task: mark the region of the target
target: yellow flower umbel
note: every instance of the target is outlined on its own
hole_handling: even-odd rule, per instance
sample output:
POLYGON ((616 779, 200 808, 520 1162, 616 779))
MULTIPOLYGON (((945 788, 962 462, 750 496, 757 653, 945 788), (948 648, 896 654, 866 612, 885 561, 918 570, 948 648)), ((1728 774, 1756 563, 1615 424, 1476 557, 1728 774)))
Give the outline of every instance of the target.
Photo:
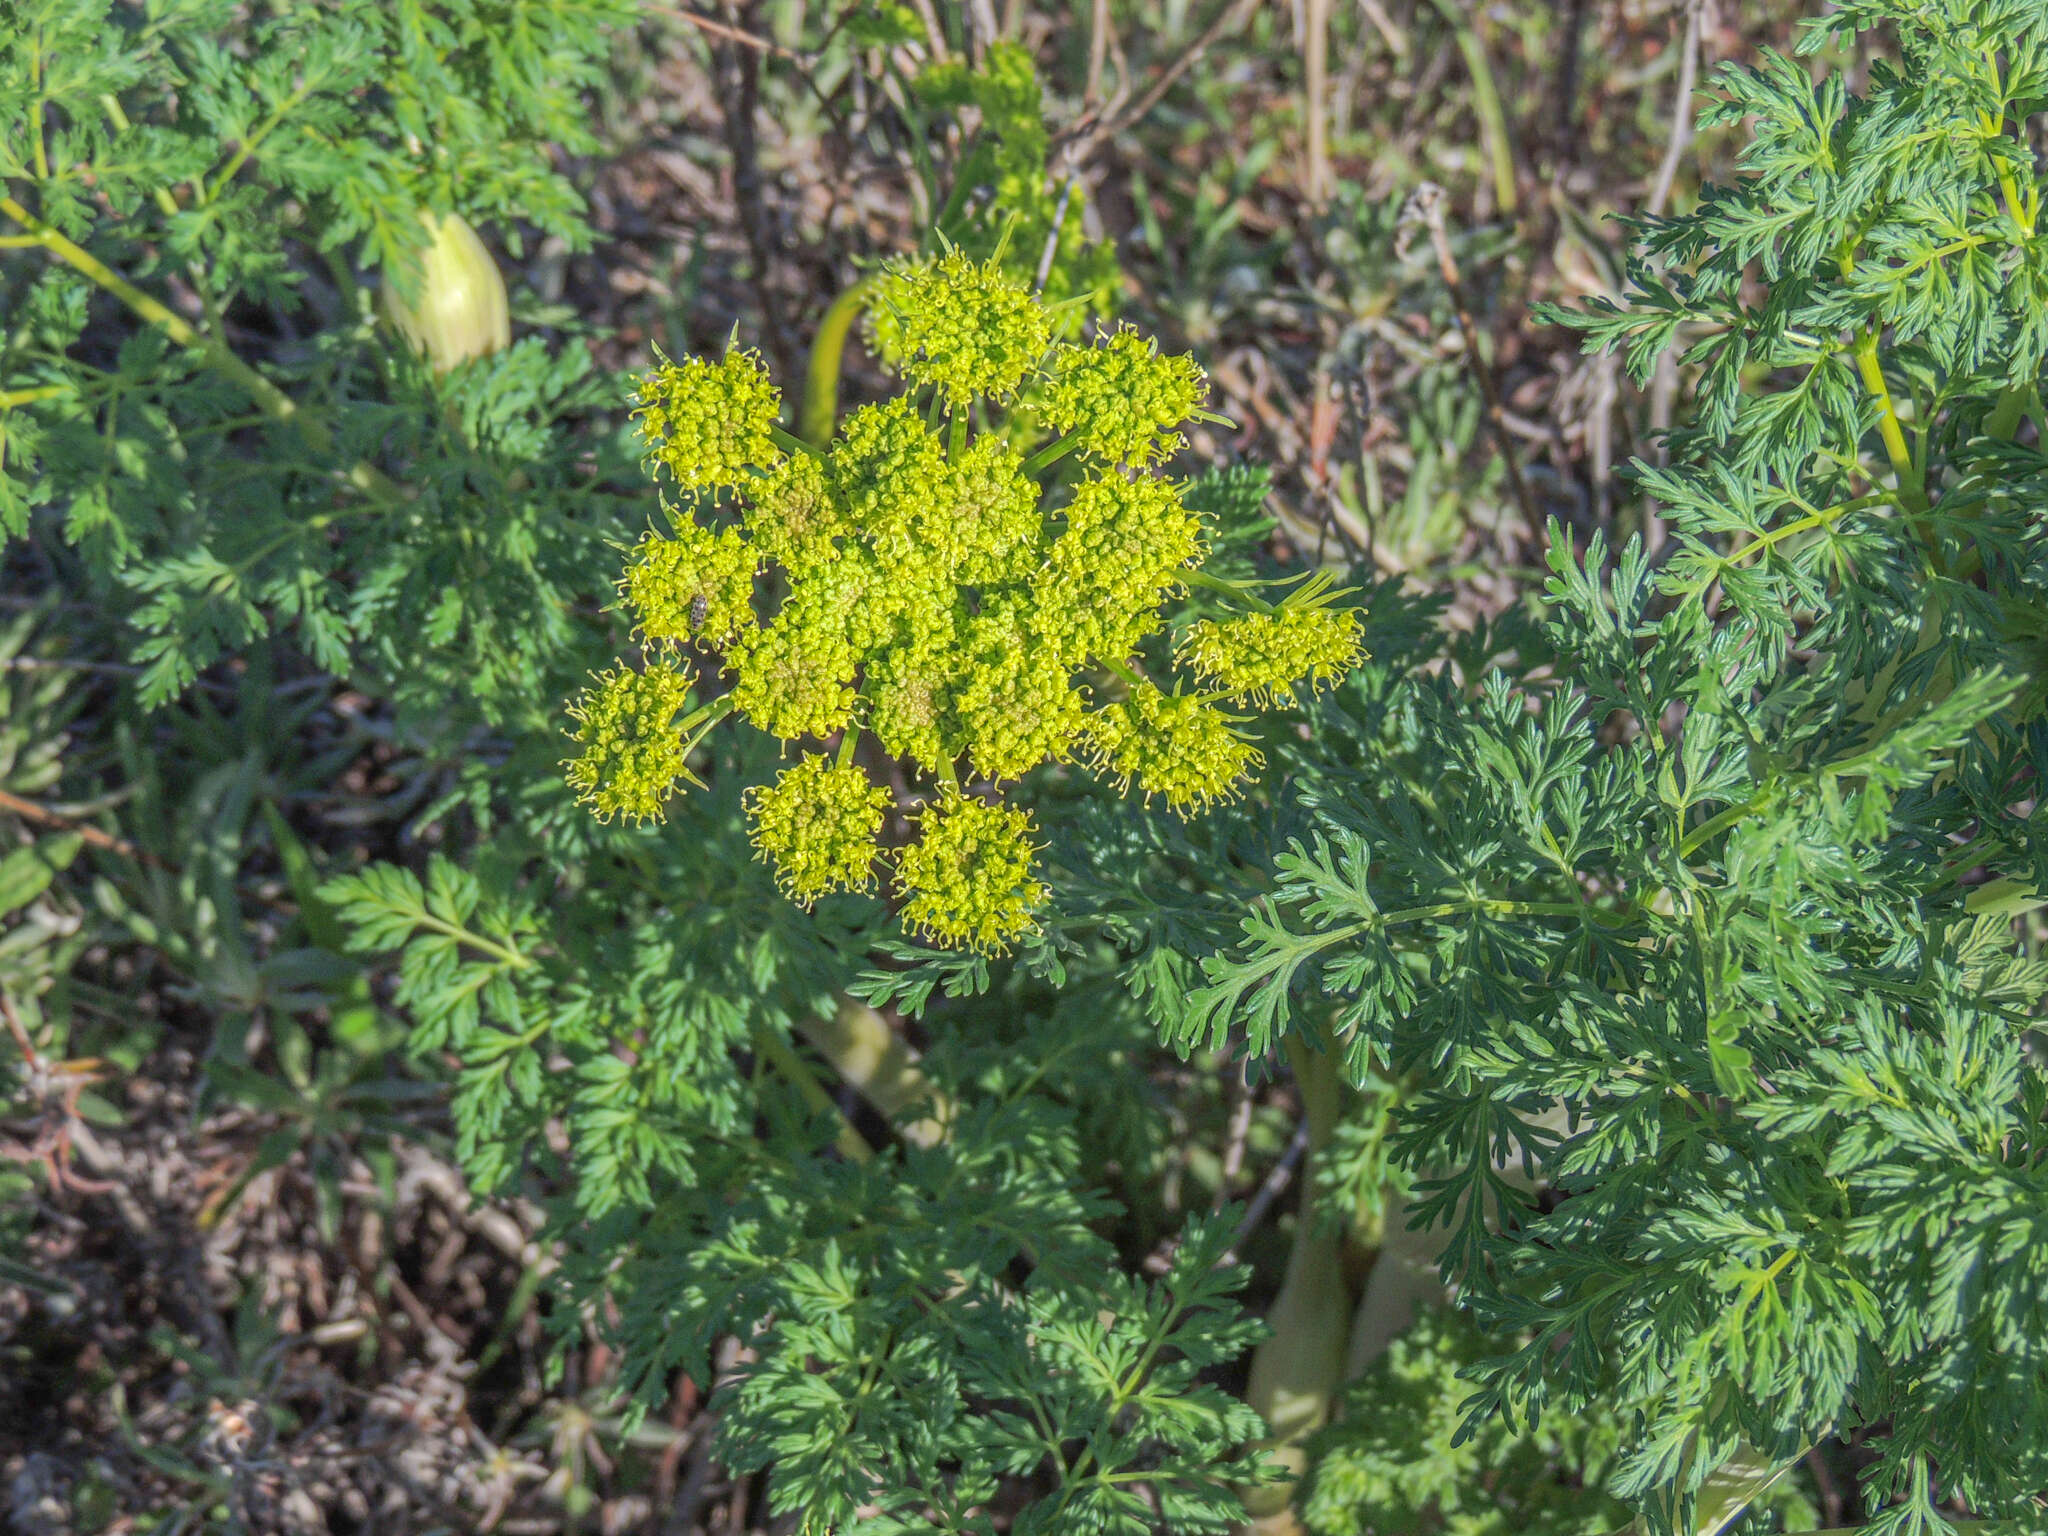
POLYGON ((1159 793, 1174 812, 1186 817, 1236 793, 1239 782, 1262 762, 1262 754, 1234 730, 1238 720, 1204 697, 1165 693, 1147 682, 1131 690, 1128 700, 1109 706, 1091 719, 1090 734, 1098 762, 1115 773, 1126 788, 1134 782, 1147 799, 1159 793))
POLYGON ((1230 697, 1262 704, 1272 699, 1294 704, 1297 688, 1312 692, 1338 679, 1356 663, 1360 649, 1359 620, 1355 610, 1320 607, 1283 607, 1269 613, 1252 613, 1222 621, 1204 620, 1191 627, 1180 646, 1181 658, 1197 676, 1214 684, 1230 697))
POLYGON ((783 457, 777 439, 780 396, 755 353, 730 349, 718 364, 694 357, 677 364, 662 357, 656 370, 642 381, 638 395, 640 431, 651 459, 685 489, 732 487, 746 483, 754 470, 771 467, 783 457))
POLYGON ((602 816, 658 817, 696 740, 733 712, 802 754, 793 768, 744 797, 755 846, 793 900, 870 886, 875 869, 890 866, 904 924, 934 943, 999 953, 1029 934, 1045 897, 1026 813, 1002 801, 1006 788, 1044 764, 1083 761, 1189 815, 1233 793, 1262 760, 1225 701, 1279 699, 1332 682, 1357 654, 1357 623, 1314 578, 1276 607, 1201 571, 1205 530, 1176 481, 1154 472, 1205 400, 1202 370, 1126 328, 1090 344, 1059 342, 1044 306, 996 266, 951 251, 894 273, 890 286, 904 392, 850 413, 827 449, 802 444, 778 424, 779 397, 755 354, 730 346, 721 361, 661 359, 637 392, 650 465, 683 493, 668 533, 648 533, 629 554, 619 588, 651 657, 644 670, 606 673, 572 712, 580 748, 569 778, 602 816), (1183 634, 1179 659, 1210 692, 1163 687, 1144 671, 1163 667, 1169 600, 1192 585, 1235 599, 1240 616, 1199 621, 1183 634), (686 648, 723 687, 686 714, 686 648), (912 787, 908 805, 870 777, 874 767, 912 787))

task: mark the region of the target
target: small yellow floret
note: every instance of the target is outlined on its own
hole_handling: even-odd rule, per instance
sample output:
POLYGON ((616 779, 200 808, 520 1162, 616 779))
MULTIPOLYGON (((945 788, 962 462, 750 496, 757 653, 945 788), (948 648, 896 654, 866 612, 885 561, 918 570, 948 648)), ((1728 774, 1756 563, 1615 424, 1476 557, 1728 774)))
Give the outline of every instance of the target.
POLYGON ((1063 346, 1056 352, 1043 408, 1046 421, 1062 434, 1078 434, 1077 450, 1088 457, 1141 467, 1171 455, 1183 442, 1177 429, 1201 409, 1207 394, 1206 376, 1188 355, 1160 355, 1154 341, 1126 324, 1091 346, 1063 346))
POLYGON ((655 370, 642 378, 637 395, 640 432, 651 457, 685 488, 740 486, 751 481, 753 470, 771 468, 783 458, 771 432, 778 422, 780 397, 757 353, 731 348, 720 363, 691 357, 678 364, 662 356, 655 370))
POLYGON ((884 404, 864 406, 848 417, 828 461, 835 489, 855 530, 883 553, 906 556, 914 547, 914 532, 922 517, 941 499, 948 474, 941 445, 917 415, 908 397, 899 397, 884 404))
POLYGON ((618 588, 639 618, 639 633, 648 640, 686 642, 694 639, 721 646, 757 624, 752 602, 758 555, 734 528, 713 532, 690 520, 679 521, 674 538, 648 532, 632 552, 618 588))
POLYGON ((1360 648, 1359 619, 1357 609, 1317 608, 1283 608, 1271 614, 1250 614, 1222 621, 1204 620, 1191 627, 1179 648, 1182 659, 1198 675, 1236 698, 1264 704, 1272 700, 1294 704, 1298 687, 1310 693, 1337 680, 1358 661, 1360 648))
POLYGON ((786 740, 808 735, 824 737, 851 724, 855 700, 852 684, 859 659, 840 630, 810 608, 788 603, 773 624, 744 639, 728 657, 737 674, 731 697, 736 707, 764 731, 786 740))
POLYGON ((1008 605, 995 605, 969 623, 967 638, 967 663, 957 694, 957 708, 970 762, 977 773, 993 780, 1017 779, 1046 761, 1066 758, 1083 725, 1084 699, 1071 683, 1068 671, 1051 648, 1033 643, 1024 626, 1022 613, 1008 605))
POLYGON ((832 554, 832 540, 849 532, 849 519, 830 483, 824 464, 813 455, 798 453, 787 460, 771 474, 748 487, 752 505, 745 516, 745 528, 756 546, 765 557, 797 572, 832 554))
POLYGON ((1051 341, 1051 323, 1046 311, 1025 285, 1006 276, 994 260, 977 264, 957 249, 897 273, 883 294, 895 314, 894 338, 900 351, 899 371, 915 385, 934 385, 954 411, 980 396, 1006 401, 1042 360, 1051 341))
POLYGON ((1066 512, 1067 528, 1050 546, 1038 629, 1055 644, 1064 660, 1077 665, 1089 655, 1108 662, 1126 659, 1140 638, 1160 627, 1159 603, 1179 579, 1177 572, 1200 555, 1201 520, 1181 502, 1179 487, 1162 479, 1109 477, 1081 484, 1066 512))
POLYGON ((1115 773, 1126 789, 1134 779, 1148 802, 1155 792, 1163 796, 1172 810, 1184 817, 1236 794, 1239 783, 1263 762, 1262 754, 1234 731, 1236 720, 1213 703, 1194 696, 1170 695, 1149 683, 1133 690, 1128 699, 1089 716, 1088 726, 1100 764, 1115 773))

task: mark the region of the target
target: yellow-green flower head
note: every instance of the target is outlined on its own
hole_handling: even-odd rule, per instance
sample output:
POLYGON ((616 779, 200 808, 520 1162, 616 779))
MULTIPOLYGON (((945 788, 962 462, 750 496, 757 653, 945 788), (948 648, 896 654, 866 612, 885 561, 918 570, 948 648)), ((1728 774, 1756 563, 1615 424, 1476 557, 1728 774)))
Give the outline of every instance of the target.
POLYGON ((1235 794, 1238 783, 1263 762, 1263 755, 1234 731, 1234 719, 1215 704, 1197 697, 1165 693, 1149 682, 1132 691, 1127 699, 1088 717, 1088 728, 1101 764, 1116 774, 1125 788, 1135 780, 1148 801, 1154 793, 1163 795, 1170 808, 1184 817, 1235 794))
POLYGON ((937 775, 940 763, 953 761, 965 747, 951 697, 952 676, 947 653, 935 647, 907 644, 891 647, 870 658, 866 670, 863 691, 868 701, 868 727, 890 755, 909 758, 927 771, 937 775))
POLYGON ((747 532, 763 555, 795 572, 832 553, 832 540, 850 532, 850 522, 821 461, 811 454, 797 453, 786 460, 764 479, 755 481, 748 489, 752 502, 744 520, 747 532))
POLYGON ((757 353, 730 348, 720 362, 688 357, 679 364, 661 356, 657 369, 642 378, 638 392, 640 432, 652 458, 686 488, 740 486, 752 480, 751 470, 773 467, 783 457, 770 432, 778 422, 780 397, 757 353))
POLYGON ((979 264, 954 248, 938 258, 902 270, 883 296, 896 312, 895 341, 900 350, 899 371, 916 386, 935 386, 951 410, 959 410, 977 396, 1006 401, 1042 360, 1051 341, 1051 323, 1044 308, 1025 285, 1005 275, 994 259, 979 264))
POLYGON ((1048 893, 1031 871, 1035 849, 1029 839, 1030 821, 1025 812, 949 793, 925 808, 919 819, 921 839, 901 851, 896 882, 905 902, 900 915, 907 926, 945 947, 967 947, 982 953, 1002 953, 1033 927, 1033 914, 1048 893))
POLYGON ((1051 379, 1044 393, 1043 417, 1060 434, 1079 433, 1078 452, 1110 462, 1142 467, 1173 453, 1183 441, 1176 430, 1201 408, 1207 396, 1207 379, 1192 357, 1160 354, 1154 341, 1125 324, 1090 346, 1063 345, 1054 356, 1051 379))
POLYGON ((1254 613, 1222 621, 1204 620, 1191 627, 1181 645, 1181 659, 1199 676, 1235 697, 1263 704, 1273 699, 1292 704, 1297 686, 1312 692, 1340 678, 1359 659, 1359 613, 1354 609, 1284 607, 1271 614, 1254 613))
POLYGON ((756 623, 752 600, 758 555, 735 528, 713 532, 690 520, 683 520, 673 538, 647 532, 631 554, 618 588, 638 617, 640 634, 651 641, 700 641, 723 646, 756 623))
POLYGON ((1067 669, 1049 647, 1032 644, 1021 617, 999 606, 977 617, 968 628, 968 662, 957 694, 957 708, 970 760, 976 772, 994 780, 1016 779, 1050 758, 1064 758, 1083 727, 1084 699, 1071 685, 1067 669))
POLYGON ((909 553, 919 516, 942 497, 947 471, 940 443, 919 418, 906 396, 882 404, 864 406, 849 416, 829 457, 833 483, 856 531, 883 552, 909 553))
POLYGON ((1177 572, 1201 553, 1200 517, 1181 502, 1179 486, 1157 478, 1126 479, 1115 475, 1080 485, 1066 513, 1067 528, 1050 546, 1039 630, 1075 665, 1088 656, 1117 661, 1128 656, 1138 640, 1160 626, 1159 602, 1178 580, 1177 572))
POLYGON ((772 788, 752 787, 744 794, 754 846, 774 867, 778 884, 795 901, 807 904, 834 890, 868 889, 873 883, 873 864, 889 796, 854 765, 839 766, 826 756, 810 755, 782 773, 772 788))
POLYGON ((660 659, 638 672, 625 668, 603 672, 567 711, 578 724, 573 734, 581 750, 563 765, 579 800, 592 806, 599 820, 608 822, 616 815, 637 822, 662 819, 666 801, 686 772, 684 739, 673 723, 684 704, 693 679, 689 670, 672 660, 660 659))
POLYGON ((744 639, 728 656, 737 676, 732 693, 734 705, 765 732, 786 740, 808 735, 826 736, 851 724, 855 699, 853 680, 859 660, 840 630, 811 611, 787 605, 774 623, 744 639))
POLYGON ((926 542, 960 582, 983 583, 1021 579, 1039 564, 1038 542, 1041 529, 1038 484, 1023 473, 1022 455, 997 436, 984 435, 976 439, 951 467, 947 495, 926 524, 926 542))

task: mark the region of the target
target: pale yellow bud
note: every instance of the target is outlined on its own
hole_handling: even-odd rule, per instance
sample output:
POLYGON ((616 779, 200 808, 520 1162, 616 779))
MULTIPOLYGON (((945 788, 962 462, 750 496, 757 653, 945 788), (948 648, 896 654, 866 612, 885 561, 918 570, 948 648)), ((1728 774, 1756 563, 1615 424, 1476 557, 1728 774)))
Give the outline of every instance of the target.
POLYGON ((474 230, 460 216, 421 214, 434 241, 421 256, 421 281, 415 303, 408 305, 399 293, 396 281, 388 273, 381 294, 385 320, 425 356, 437 373, 445 373, 458 365, 506 348, 510 341, 509 312, 505 285, 494 261, 474 230))

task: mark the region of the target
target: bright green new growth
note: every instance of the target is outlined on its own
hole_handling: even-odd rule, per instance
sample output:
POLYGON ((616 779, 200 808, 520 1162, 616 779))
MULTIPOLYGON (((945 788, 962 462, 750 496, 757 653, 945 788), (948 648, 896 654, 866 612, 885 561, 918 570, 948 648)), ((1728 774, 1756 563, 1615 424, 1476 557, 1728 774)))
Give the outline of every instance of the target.
MULTIPOLYGON (((1200 584, 1239 599, 1278 640, 1237 643, 1230 666, 1207 665, 1218 643, 1197 642, 1198 662, 1225 684, 1221 693, 1169 692, 1143 675, 1142 644, 1166 628, 1165 602, 1189 583, 1203 558, 1204 526, 1176 481, 1141 471, 1170 455, 1206 395, 1201 369, 1123 328, 1095 344, 1056 341, 1047 308, 997 264, 952 251, 894 274, 906 393, 852 412, 827 451, 804 448, 776 425, 777 393, 756 355, 733 347, 720 362, 663 359, 638 390, 639 413, 652 467, 702 495, 634 549, 619 587, 646 645, 721 649, 730 690, 672 727, 678 740, 734 711, 782 742, 837 746, 831 769, 816 755, 747 801, 755 844, 797 901, 867 884, 875 860, 889 861, 889 795, 863 793, 862 741, 907 764, 939 798, 919 819, 923 838, 894 856, 905 924, 943 945, 1001 952, 1027 934, 1047 890, 1033 875, 1030 817, 999 802, 1003 789, 1044 764, 1086 759, 1186 815, 1226 798, 1263 759, 1217 701, 1251 691, 1282 698, 1331 681, 1357 654, 1356 615, 1326 609, 1329 595, 1314 581, 1275 610, 1211 575, 1200 584), (997 407, 1040 380, 1056 439, 1029 458, 997 407), (1096 463, 1069 488, 1046 473, 1075 452, 1096 463)), ((683 770, 684 746, 650 747, 643 714, 622 742, 592 734, 597 703, 585 703, 584 751, 571 765, 572 783, 592 805, 653 817, 683 770)))

